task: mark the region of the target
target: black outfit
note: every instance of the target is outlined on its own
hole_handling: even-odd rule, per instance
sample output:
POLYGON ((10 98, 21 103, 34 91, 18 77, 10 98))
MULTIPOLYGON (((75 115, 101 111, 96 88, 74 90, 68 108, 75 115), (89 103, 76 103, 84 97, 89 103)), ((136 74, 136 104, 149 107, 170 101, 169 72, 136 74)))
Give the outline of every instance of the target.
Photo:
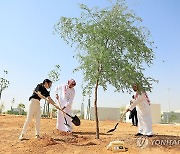
MULTIPOLYGON (((37 92, 39 91, 42 95, 46 97, 50 96, 50 92, 48 91, 47 90, 41 82, 40 85, 39 83, 35 89, 36 93, 37 92)), ((40 101, 42 99, 35 93, 33 93, 31 97, 29 98, 29 102, 32 98, 37 99, 40 101)))
POLYGON ((133 126, 137 126, 138 124, 138 120, 137 115, 136 106, 130 113, 130 119, 132 119, 132 122, 133 126))

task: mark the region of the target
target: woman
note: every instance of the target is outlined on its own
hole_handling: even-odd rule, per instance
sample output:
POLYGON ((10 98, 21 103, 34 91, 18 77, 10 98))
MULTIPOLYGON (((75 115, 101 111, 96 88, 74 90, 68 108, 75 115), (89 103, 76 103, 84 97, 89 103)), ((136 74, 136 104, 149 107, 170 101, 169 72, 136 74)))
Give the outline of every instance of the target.
POLYGON ((40 121, 41 115, 40 104, 40 100, 43 99, 47 100, 48 102, 49 103, 53 105, 58 109, 60 109, 59 108, 51 98, 50 96, 50 92, 46 89, 49 89, 51 87, 52 83, 53 82, 48 79, 45 79, 43 82, 43 83, 38 84, 34 91, 32 95, 29 99, 29 106, 27 114, 27 118, 24 124, 23 129, 19 138, 19 140, 23 140, 27 130, 29 124, 32 119, 33 115, 35 116, 36 122, 35 128, 36 130, 36 138, 40 138, 40 121))
MULTIPOLYGON (((71 114, 72 112, 72 105, 75 94, 74 86, 76 86, 76 83, 74 79, 70 79, 67 84, 63 84, 56 87, 55 90, 56 98, 58 101, 61 108, 67 113, 71 114)), ((57 129, 63 131, 68 132, 72 132, 72 125, 71 118, 67 116, 60 111, 58 109, 57 120, 57 129)))

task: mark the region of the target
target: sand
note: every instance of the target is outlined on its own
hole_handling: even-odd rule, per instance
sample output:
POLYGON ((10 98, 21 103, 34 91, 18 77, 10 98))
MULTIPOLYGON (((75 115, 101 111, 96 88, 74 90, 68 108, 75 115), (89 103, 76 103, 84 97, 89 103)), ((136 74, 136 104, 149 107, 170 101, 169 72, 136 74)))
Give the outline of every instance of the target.
POLYGON ((135 154, 144 153, 149 153, 153 154, 155 153, 159 154, 166 153, 180 153, 180 125, 163 125, 157 124, 153 125, 154 137, 147 139, 149 143, 145 147, 136 145, 139 138, 134 136, 137 132, 137 127, 133 126, 129 123, 120 123, 116 131, 112 133, 108 134, 106 133, 109 129, 113 128, 117 121, 100 121, 100 139, 96 139, 95 132, 95 122, 87 120, 81 120, 81 126, 77 127, 75 126, 72 134, 67 133, 58 131, 55 129, 56 123, 56 119, 41 119, 41 139, 34 139, 34 125, 35 121, 34 118, 29 126, 28 131, 26 135, 26 140, 20 141, 19 143, 18 139, 24 123, 26 116, 0 115, 0 154, 10 153, 21 154, 32 153, 45 154, 62 154, 60 153, 67 154, 91 154, 95 153, 104 154, 109 154, 113 152, 106 149, 107 145, 112 141, 119 140, 124 142, 127 149, 126 154, 131 153, 135 154))

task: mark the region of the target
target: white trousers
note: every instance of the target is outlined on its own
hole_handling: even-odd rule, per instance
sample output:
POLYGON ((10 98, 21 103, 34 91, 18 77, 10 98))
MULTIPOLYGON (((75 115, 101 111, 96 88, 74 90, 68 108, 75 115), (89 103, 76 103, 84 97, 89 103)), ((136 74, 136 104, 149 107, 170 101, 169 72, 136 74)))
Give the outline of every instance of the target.
MULTIPOLYGON (((63 115, 62 111, 58 110, 57 115, 57 123, 56 127, 58 130, 68 132, 72 132, 72 122, 71 121, 72 119, 66 115, 65 114, 63 115), (67 121, 67 124, 71 127, 69 127, 66 125, 64 124, 66 123, 64 117, 64 115, 67 121)), ((69 109, 65 109, 64 111, 67 113, 71 114, 73 112, 69 109)))
POLYGON ((138 106, 136 107, 137 111, 138 123, 138 132, 144 135, 153 135, 152 126, 152 120, 151 115, 150 106, 147 102, 146 104, 144 104, 143 108, 141 108, 138 106))
POLYGON ((33 117, 34 116, 35 116, 36 122, 35 127, 36 135, 40 135, 40 124, 41 114, 40 105, 40 101, 36 99, 34 99, 32 98, 29 102, 29 106, 27 114, 27 118, 24 124, 23 129, 21 134, 24 134, 22 135, 26 134, 29 124, 31 121, 33 117))

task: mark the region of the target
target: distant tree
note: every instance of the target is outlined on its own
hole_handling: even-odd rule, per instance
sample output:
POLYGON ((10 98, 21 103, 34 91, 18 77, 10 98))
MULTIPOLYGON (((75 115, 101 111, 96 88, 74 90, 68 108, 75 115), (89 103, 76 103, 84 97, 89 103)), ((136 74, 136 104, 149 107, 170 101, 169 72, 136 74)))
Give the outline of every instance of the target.
POLYGON ((80 17, 76 18, 77 17, 69 18, 65 17, 61 17, 60 21, 55 25, 55 31, 62 36, 60 37, 67 42, 67 44, 75 45, 77 49, 75 56, 78 60, 80 64, 76 71, 82 70, 84 77, 84 82, 87 84, 84 87, 84 92, 87 93, 90 91, 94 90, 94 104, 96 124, 96 138, 99 139, 99 122, 98 118, 97 105, 98 87, 101 86, 105 90, 107 90, 107 86, 110 84, 115 87, 115 90, 119 92, 123 91, 132 92, 132 84, 137 83, 140 89, 140 90, 151 91, 152 87, 152 83, 156 80, 150 77, 145 77, 143 71, 152 64, 154 58, 153 45, 153 41, 150 40, 150 33, 146 28, 141 26, 142 19, 136 16, 132 10, 129 10, 125 2, 117 0, 115 4, 111 3, 112 5, 110 7, 99 9, 101 8, 96 7, 92 9, 89 8, 85 5, 81 4, 80 7, 83 10, 80 17))
MULTIPOLYGON (((121 117, 122 115, 126 109, 126 106, 121 106, 120 109, 120 111, 121 117)), ((125 118, 125 117, 124 116, 124 118, 125 118)))
POLYGON ((121 106, 120 109, 120 113, 123 114, 126 109, 126 106, 121 106))
POLYGON ((22 103, 18 104, 18 107, 17 107, 19 111, 19 115, 25 114, 24 113, 25 105, 22 103))
POLYGON ((11 104, 11 111, 13 111, 13 105, 15 102, 15 98, 13 98, 11 102, 12 106, 11 104))
POLYGON ((171 111, 170 113, 169 122, 174 123, 172 122, 176 122, 177 118, 178 119, 176 114, 174 113, 176 112, 171 111))
POLYGON ((73 110, 73 115, 77 115, 80 116, 81 114, 81 110, 77 109, 79 110, 73 110))
POLYGON ((0 105, 0 115, 2 113, 5 108, 3 101, 0 105))
POLYGON ((0 77, 0 101, 1 99, 1 98, 3 90, 5 90, 7 87, 8 89, 8 87, 10 83, 6 78, 5 80, 5 75, 9 73, 8 72, 7 70, 4 70, 4 75, 1 79, 0 77))
POLYGON ((57 82, 60 78, 60 72, 61 70, 60 65, 55 65, 55 69, 51 71, 50 72, 48 75, 50 80, 53 82, 57 82))
POLYGON ((52 118, 56 118, 57 116, 56 117, 57 109, 53 107, 52 110, 51 114, 52 112, 52 118))
MULTIPOLYGON (((48 75, 49 78, 53 83, 59 81, 60 77, 60 72, 61 70, 60 65, 55 65, 55 69, 51 70, 48 75)), ((49 103, 46 102, 46 99, 45 102, 43 111, 43 115, 47 114, 48 117, 50 117, 50 114, 49 103)))

